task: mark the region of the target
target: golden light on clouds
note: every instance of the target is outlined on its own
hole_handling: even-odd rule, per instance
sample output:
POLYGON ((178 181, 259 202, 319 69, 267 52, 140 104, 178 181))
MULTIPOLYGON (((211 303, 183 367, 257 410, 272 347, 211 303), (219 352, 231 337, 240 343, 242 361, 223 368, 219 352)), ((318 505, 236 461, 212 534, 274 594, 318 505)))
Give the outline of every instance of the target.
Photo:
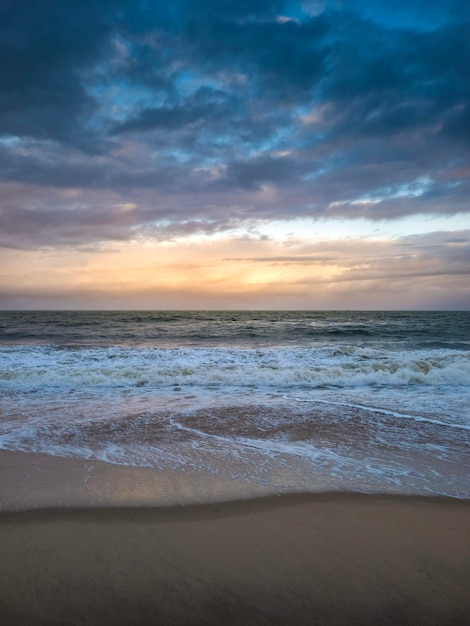
POLYGON ((86 308, 336 308, 341 304, 353 308, 392 308, 397 294, 404 295, 413 303, 413 291, 443 297, 447 289, 466 290, 458 284, 462 269, 459 257, 459 248, 453 240, 439 244, 441 252, 438 262, 432 255, 433 238, 431 234, 420 249, 410 249, 408 240, 378 238, 320 239, 289 237, 283 240, 251 237, 193 237, 163 242, 144 240, 116 243, 112 247, 96 247, 92 249, 66 249, 42 252, 10 251, 2 265, 2 281, 14 286, 9 295, 14 298, 16 292, 36 297, 42 293, 44 307, 65 306, 68 298, 86 308))

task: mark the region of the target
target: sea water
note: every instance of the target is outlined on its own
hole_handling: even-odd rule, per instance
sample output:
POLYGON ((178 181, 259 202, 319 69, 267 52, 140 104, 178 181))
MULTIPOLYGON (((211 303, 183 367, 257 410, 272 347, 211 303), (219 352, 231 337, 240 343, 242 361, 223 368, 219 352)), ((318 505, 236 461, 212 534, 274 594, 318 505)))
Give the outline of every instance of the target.
POLYGON ((470 421, 470 312, 85 312, 0 312, 0 449, 100 460, 113 464, 208 474, 250 485, 263 485, 273 492, 285 490, 300 491, 348 490, 367 492, 437 494, 470 498, 469 465, 470 421))

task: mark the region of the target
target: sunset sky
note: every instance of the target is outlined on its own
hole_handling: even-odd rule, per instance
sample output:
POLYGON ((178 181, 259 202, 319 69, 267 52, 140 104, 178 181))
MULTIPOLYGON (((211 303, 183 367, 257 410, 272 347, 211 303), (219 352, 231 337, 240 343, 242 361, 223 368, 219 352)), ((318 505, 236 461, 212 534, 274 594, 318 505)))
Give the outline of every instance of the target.
POLYGON ((310 0, 286 2, 279 0, 3 0, 0 5, 0 305, 7 309, 470 309, 470 5, 467 0, 310 0))

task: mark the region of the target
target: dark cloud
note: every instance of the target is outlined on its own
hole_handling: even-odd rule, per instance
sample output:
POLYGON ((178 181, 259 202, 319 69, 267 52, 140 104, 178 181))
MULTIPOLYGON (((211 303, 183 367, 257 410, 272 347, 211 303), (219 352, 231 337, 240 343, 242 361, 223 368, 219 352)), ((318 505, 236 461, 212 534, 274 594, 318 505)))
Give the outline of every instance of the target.
POLYGON ((0 123, 0 132, 10 135, 28 136, 45 139, 65 140, 78 143, 83 147, 92 133, 87 127, 88 120, 95 112, 98 105, 87 89, 82 74, 95 64, 103 52, 109 27, 106 23, 107 3, 100 3, 101 11, 93 1, 75 2, 55 2, 51 0, 5 0, 0 7, 0 123))
POLYGON ((183 103, 172 106, 162 106, 154 108, 146 108, 140 111, 134 119, 130 119, 118 124, 112 132, 116 134, 133 131, 163 130, 170 133, 174 130, 193 125, 197 125, 202 121, 210 119, 212 124, 215 120, 226 119, 232 112, 230 98, 225 92, 207 87, 201 87, 187 98, 183 103))
POLYGON ((468 24, 455 23, 444 25, 436 31, 421 33, 399 30, 394 31, 365 22, 354 16, 345 24, 354 34, 353 38, 344 36, 336 41, 333 54, 334 70, 331 78, 325 85, 326 96, 332 100, 337 110, 342 112, 341 121, 331 130, 342 136, 348 131, 356 137, 385 136, 396 136, 404 132, 427 131, 427 140, 432 142, 432 135, 438 133, 442 125, 458 111, 465 110, 470 100, 470 86, 465 77, 470 56, 470 41, 468 35, 468 24))
POLYGON ((282 157, 262 156, 243 161, 235 161, 229 164, 224 183, 230 186, 241 187, 251 189, 257 189, 262 183, 279 184, 289 183, 293 184, 298 181, 301 175, 310 171, 311 166, 306 163, 287 156, 282 157))
POLYGON ((297 216, 390 219, 416 213, 452 214, 468 210, 470 160, 469 3, 443 0, 383 3, 369 2, 285 2, 281 0, 177 0, 167 3, 124 0, 69 0, 4 0, 0 7, 0 179, 11 191, 2 195, 0 219, 10 245, 75 245, 132 237, 138 232, 169 237, 178 232, 228 228, 247 219, 289 219, 297 216), (65 189, 81 190, 81 203, 61 193, 65 189), (132 202, 137 208, 127 212, 113 207, 132 202), (262 191, 269 186, 269 199, 262 191))

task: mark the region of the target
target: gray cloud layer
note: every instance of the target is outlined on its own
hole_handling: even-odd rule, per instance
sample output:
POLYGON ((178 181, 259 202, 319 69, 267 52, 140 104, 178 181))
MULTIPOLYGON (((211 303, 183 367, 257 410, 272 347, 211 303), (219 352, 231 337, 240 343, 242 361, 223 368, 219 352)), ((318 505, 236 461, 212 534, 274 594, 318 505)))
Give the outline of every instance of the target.
POLYGON ((418 213, 447 214, 468 211, 470 157, 470 47, 468 2, 429 2, 423 15, 423 2, 393 2, 394 10, 372 2, 283 2, 279 0, 177 0, 169 3, 108 0, 99 1, 7 0, 0 6, 0 226, 3 246, 32 248, 47 245, 82 245, 105 240, 124 240, 140 234, 163 238, 182 232, 223 230, 250 219, 289 219, 297 216, 389 219, 418 213), (135 205, 132 210, 120 210, 125 203, 135 205))

